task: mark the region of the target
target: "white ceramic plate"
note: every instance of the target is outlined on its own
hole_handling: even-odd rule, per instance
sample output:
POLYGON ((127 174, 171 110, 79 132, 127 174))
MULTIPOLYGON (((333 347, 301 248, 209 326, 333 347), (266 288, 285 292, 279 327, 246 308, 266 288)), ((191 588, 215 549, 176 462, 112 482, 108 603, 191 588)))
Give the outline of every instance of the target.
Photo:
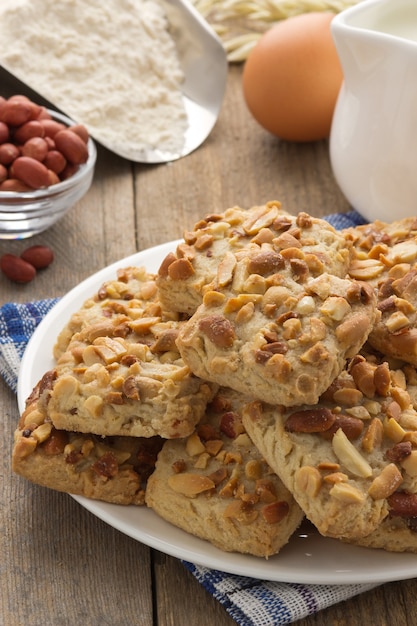
MULTIPOLYGON (((78 502, 96 516, 118 530, 135 539, 162 552, 187 561, 225 572, 267 580, 304 583, 327 584, 379 583, 417 577, 417 557, 411 554, 398 554, 352 546, 330 539, 324 538, 310 528, 295 534, 279 554, 267 560, 255 557, 220 551, 207 542, 190 535, 159 518, 153 511, 144 507, 113 505, 76 496, 78 502)), ((142 265, 152 272, 156 272, 161 261, 168 252, 175 249, 176 242, 171 242, 128 257, 100 271, 81 283, 60 300, 39 325, 29 343, 23 358, 18 385, 18 399, 20 411, 24 406, 25 400, 42 375, 53 366, 52 348, 58 333, 64 325, 72 312, 78 310, 85 300, 91 296, 104 281, 114 278, 116 268, 131 265, 142 265)))

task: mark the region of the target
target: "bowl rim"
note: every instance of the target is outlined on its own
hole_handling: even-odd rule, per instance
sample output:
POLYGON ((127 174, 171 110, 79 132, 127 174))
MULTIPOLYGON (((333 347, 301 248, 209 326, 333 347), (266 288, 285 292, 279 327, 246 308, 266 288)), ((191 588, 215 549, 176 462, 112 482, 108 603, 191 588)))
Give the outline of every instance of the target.
MULTIPOLYGON (((0 191, 0 201, 9 201, 22 199, 27 200, 34 200, 42 198, 48 198, 66 191, 76 185, 88 172, 92 170, 95 164, 97 156, 97 151, 95 143, 89 135, 88 144, 88 158, 86 162, 80 165, 78 171, 67 179, 58 183, 40 189, 36 189, 25 191, 0 191)), ((62 122, 69 127, 77 125, 79 123, 56 110, 50 109, 45 107, 46 111, 55 119, 62 122)))

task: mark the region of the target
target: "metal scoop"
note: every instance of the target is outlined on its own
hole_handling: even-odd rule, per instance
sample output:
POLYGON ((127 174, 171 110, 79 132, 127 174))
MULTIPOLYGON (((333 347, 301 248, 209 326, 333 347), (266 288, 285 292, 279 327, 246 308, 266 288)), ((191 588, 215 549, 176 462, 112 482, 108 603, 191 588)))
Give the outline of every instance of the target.
POLYGON ((188 0, 160 0, 167 17, 170 33, 176 45, 179 59, 184 75, 184 80, 181 86, 183 101, 188 121, 188 127, 185 133, 184 143, 181 150, 175 153, 149 147, 133 157, 131 152, 124 153, 122 148, 113 148, 109 145, 106 146, 121 156, 138 162, 151 164, 173 161, 185 156, 200 146, 210 133, 217 120, 223 100, 226 84, 228 64, 225 50, 219 38, 188 0))
POLYGON ((157 150, 148 150, 144 156, 143 162, 152 163, 171 161, 184 156, 188 154, 200 146, 210 133, 216 122, 223 100, 226 85, 228 64, 226 53, 220 40, 207 23, 187 0, 162 0, 162 4, 166 13, 170 28, 170 32, 176 44, 180 61, 185 77, 181 90, 188 119, 188 126, 183 147, 179 154, 162 153, 157 150))

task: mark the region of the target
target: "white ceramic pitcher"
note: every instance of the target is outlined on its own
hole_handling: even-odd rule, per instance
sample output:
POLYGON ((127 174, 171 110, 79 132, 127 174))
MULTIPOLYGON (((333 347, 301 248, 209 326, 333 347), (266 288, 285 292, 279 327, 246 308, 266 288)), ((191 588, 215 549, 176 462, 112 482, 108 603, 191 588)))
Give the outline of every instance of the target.
POLYGON ((344 80, 335 109, 330 138, 330 159, 336 180, 351 205, 367 219, 389 221, 417 214, 417 0, 366 0, 336 15, 332 22, 332 33, 344 73, 344 80))

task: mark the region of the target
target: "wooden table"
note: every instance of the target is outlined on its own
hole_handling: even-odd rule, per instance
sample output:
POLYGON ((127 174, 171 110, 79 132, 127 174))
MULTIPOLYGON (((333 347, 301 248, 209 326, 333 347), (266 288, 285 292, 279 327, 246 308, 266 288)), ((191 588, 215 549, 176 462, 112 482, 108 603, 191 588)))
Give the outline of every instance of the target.
MULTIPOLYGON (((88 194, 60 223, 29 241, 0 241, 0 255, 6 252, 19 253, 31 243, 50 245, 55 253, 55 262, 27 286, 17 285, 0 275, 0 305, 10 301, 25 302, 35 299, 62 295, 84 278, 110 263, 142 249, 177 238, 207 212, 222 210, 236 203, 244 207, 278 198, 289 212, 304 210, 318 216, 350 209, 332 177, 326 142, 299 145, 281 142, 264 132, 250 117, 243 102, 240 84, 241 68, 231 66, 224 105, 216 127, 203 146, 192 154, 174 163, 152 166, 132 164, 100 148, 94 182, 88 194)), ((70 496, 35 486, 11 473, 10 458, 13 432, 18 418, 16 399, 4 382, 0 380, 1 432, 0 480, 2 485, 0 512, 0 624, 7 626, 79 625, 194 626, 211 624, 230 626, 235 623, 219 603, 210 596, 178 560, 148 548, 100 521, 77 504, 70 496)), ((370 624, 397 626, 412 623, 417 610, 417 601, 412 580, 387 584, 298 622, 299 626, 370 624)))

